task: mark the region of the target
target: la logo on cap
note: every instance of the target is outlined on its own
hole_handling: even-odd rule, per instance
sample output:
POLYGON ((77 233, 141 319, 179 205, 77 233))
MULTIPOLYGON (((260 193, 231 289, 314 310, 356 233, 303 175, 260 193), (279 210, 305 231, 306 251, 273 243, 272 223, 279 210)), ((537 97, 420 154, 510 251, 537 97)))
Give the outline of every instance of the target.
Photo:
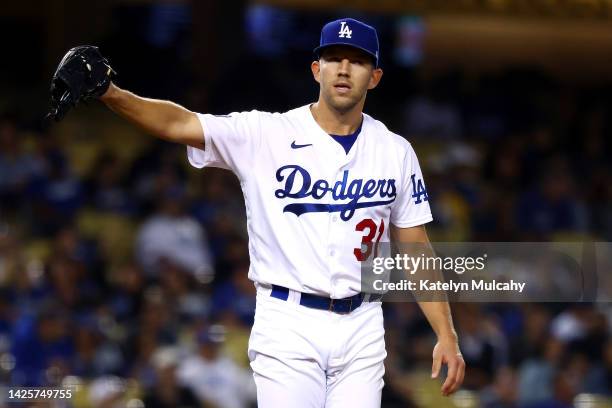
POLYGON ((340 21, 341 27, 339 33, 339 38, 352 38, 352 31, 346 23, 347 22, 342 21, 341 23, 340 21))

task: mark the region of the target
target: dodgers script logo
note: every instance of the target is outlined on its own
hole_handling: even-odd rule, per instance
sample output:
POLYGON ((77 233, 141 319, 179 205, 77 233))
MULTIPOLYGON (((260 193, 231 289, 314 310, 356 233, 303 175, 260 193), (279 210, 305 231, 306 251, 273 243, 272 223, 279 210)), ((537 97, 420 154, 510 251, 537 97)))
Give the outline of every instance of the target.
POLYGON ((286 165, 279 168, 276 172, 277 181, 284 182, 284 186, 275 191, 275 196, 280 199, 291 198, 304 198, 311 197, 317 202, 307 203, 292 203, 285 206, 282 212, 291 212, 298 216, 310 212, 340 212, 341 219, 346 221, 352 218, 356 209, 379 206, 389 204, 395 201, 396 195, 395 179, 381 179, 377 180, 371 179, 366 180, 360 179, 349 180, 349 170, 344 170, 342 181, 336 181, 333 185, 324 179, 312 181, 310 173, 299 165, 286 165), (363 201, 362 199, 371 199, 377 195, 383 200, 371 201, 363 201), (336 204, 332 202, 348 200, 350 201, 336 204), (322 200, 329 201, 321 204, 322 200))

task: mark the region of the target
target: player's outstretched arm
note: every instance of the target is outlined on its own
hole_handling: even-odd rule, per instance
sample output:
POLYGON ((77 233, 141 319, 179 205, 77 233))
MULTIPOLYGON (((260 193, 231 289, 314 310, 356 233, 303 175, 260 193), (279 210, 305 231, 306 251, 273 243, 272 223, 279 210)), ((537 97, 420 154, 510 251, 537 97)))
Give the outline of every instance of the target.
POLYGON ((51 96, 49 113, 47 117, 59 121, 74 107, 81 103, 94 99, 100 99, 110 108, 121 116, 142 128, 153 135, 166 140, 204 149, 204 134, 196 114, 177 104, 167 101, 143 98, 125 90, 119 88, 112 83, 112 78, 116 75, 108 60, 102 55, 97 46, 83 45, 70 49, 61 60, 52 78, 50 90, 51 96))
MULTIPOLYGON (((446 379, 442 386, 441 391, 443 395, 447 396, 458 390, 463 382, 465 370, 465 364, 459 348, 457 334, 454 328, 450 308, 447 301, 433 301, 427 300, 418 302, 420 307, 431 326, 437 337, 437 342, 433 351, 432 378, 437 378, 443 364, 447 364, 448 370, 446 379)), ((433 251, 427 233, 424 226, 420 226, 408 228, 401 228, 391 225, 391 239, 396 243, 415 243, 422 244, 429 248, 433 257, 433 251)))
POLYGON ((177 104, 169 101, 144 98, 122 89, 111 83, 108 89, 100 98, 108 107, 119 115, 138 126, 147 132, 157 137, 168 141, 180 143, 203 149, 204 145, 204 136, 202 127, 195 113, 177 104))

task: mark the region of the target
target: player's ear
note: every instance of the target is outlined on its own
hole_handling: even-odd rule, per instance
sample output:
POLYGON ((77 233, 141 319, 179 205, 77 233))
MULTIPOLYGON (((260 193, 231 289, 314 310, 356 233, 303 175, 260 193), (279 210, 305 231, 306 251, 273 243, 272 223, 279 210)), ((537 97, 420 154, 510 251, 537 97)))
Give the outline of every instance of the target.
POLYGON ((311 63, 311 69, 313 76, 316 81, 320 83, 320 62, 317 60, 316 60, 311 63))
POLYGON ((382 77, 383 73, 383 72, 381 68, 374 68, 372 72, 368 86, 368 90, 374 89, 379 83, 382 77))

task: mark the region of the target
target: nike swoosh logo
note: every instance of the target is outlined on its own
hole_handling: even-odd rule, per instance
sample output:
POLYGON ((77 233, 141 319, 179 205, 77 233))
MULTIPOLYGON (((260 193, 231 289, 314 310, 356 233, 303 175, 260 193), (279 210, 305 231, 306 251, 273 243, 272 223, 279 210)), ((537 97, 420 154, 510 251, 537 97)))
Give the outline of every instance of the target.
POLYGON ((305 147, 312 146, 312 144, 309 144, 297 145, 295 141, 293 141, 291 145, 292 150, 293 149, 297 149, 305 147))

